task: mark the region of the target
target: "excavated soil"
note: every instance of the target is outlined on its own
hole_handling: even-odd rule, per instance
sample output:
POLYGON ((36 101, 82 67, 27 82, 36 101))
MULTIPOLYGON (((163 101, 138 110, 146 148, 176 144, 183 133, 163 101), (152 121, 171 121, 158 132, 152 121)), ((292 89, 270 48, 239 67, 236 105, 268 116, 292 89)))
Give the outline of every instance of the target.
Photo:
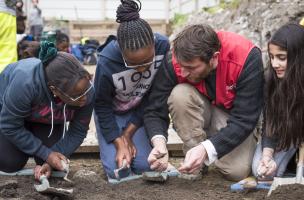
MULTIPOLYGON (((0 199, 31 200, 50 200, 71 199, 82 200, 86 199, 95 200, 110 200, 117 199, 140 200, 158 200, 162 199, 181 200, 216 199, 214 200, 241 199, 247 200, 260 199, 303 199, 304 186, 300 185, 287 186, 281 187, 274 191, 270 198, 266 198, 267 191, 247 191, 235 193, 229 191, 229 187, 232 183, 224 179, 213 169, 209 170, 208 174, 198 181, 190 181, 171 177, 166 183, 156 183, 146 182, 140 179, 123 183, 116 185, 112 185, 107 183, 98 158, 73 158, 71 161, 69 177, 72 179, 74 183, 69 183, 57 178, 50 178, 50 185, 54 187, 69 188, 74 188, 74 195, 71 197, 64 197, 47 195, 43 195, 35 191, 33 185, 35 182, 33 177, 10 177, 0 176, 0 199), (90 179, 86 178, 73 178, 74 173, 82 169, 93 171, 97 174, 90 179)), ((171 163, 177 166, 181 159, 171 159, 171 163)))

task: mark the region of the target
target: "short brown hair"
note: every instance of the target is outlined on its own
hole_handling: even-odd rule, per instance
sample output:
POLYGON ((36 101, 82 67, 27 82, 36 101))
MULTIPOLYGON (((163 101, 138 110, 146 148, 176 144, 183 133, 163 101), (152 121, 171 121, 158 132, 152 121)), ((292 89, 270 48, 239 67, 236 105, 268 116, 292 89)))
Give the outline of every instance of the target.
POLYGON ((212 57, 215 52, 220 50, 221 45, 216 33, 209 25, 203 24, 199 24, 195 25, 191 25, 187 26, 184 30, 179 33, 173 41, 173 49, 175 56, 178 61, 190 61, 198 57, 204 62, 208 63, 212 57))

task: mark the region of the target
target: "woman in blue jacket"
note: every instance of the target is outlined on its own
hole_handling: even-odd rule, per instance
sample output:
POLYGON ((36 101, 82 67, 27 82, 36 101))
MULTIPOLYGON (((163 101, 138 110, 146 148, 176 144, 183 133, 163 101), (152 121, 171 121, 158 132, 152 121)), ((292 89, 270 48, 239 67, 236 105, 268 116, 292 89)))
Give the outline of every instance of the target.
POLYGON ((96 92, 95 108, 95 120, 99 143, 101 160, 105 171, 109 178, 115 178, 113 170, 122 166, 124 159, 127 164, 128 168, 119 178, 127 176, 131 173, 141 174, 141 172, 151 170, 147 160, 148 156, 152 149, 149 139, 143 127, 143 109, 147 103, 146 94, 149 90, 153 82, 154 77, 158 70, 169 48, 169 44, 167 38, 159 34, 153 34, 151 27, 147 22, 139 17, 139 12, 142 7, 132 0, 121 0, 121 4, 117 10, 117 17, 116 21, 120 24, 117 33, 117 40, 115 36, 110 36, 105 44, 98 49, 98 62, 96 71, 94 84, 96 92))
POLYGON ((58 52, 52 43, 45 42, 41 44, 39 55, 40 59, 30 58, 8 65, 0 75, 0 152, 7 152, 0 154, 0 170, 6 172, 14 172, 23 168, 30 156, 34 157, 37 165, 35 169, 35 175, 38 179, 42 174, 50 175, 52 168, 59 170, 64 170, 60 160, 65 160, 70 155, 79 147, 86 135, 91 117, 93 107, 94 91, 90 80, 91 76, 72 55, 62 52, 58 52), (65 123, 70 122, 68 127, 65 123))

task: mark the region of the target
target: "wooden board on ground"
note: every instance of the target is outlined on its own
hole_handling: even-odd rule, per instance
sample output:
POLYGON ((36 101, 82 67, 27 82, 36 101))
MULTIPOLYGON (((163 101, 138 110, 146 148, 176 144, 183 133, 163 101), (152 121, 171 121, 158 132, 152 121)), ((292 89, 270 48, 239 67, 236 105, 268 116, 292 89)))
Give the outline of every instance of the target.
MULTIPOLYGON (((77 149, 75 153, 99 153, 99 149, 94 120, 92 119, 90 124, 90 128, 88 132, 87 136, 81 146, 77 149)), ((182 147, 183 142, 181 140, 177 134, 174 130, 174 129, 170 127, 168 130, 168 141, 167 145, 170 156, 183 156, 182 147)))

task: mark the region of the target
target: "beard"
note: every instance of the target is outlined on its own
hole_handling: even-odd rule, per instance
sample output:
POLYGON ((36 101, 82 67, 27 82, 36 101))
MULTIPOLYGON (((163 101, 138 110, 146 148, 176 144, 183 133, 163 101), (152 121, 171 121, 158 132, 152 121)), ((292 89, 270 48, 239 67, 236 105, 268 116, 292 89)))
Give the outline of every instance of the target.
POLYGON ((207 77, 208 77, 210 73, 213 69, 214 68, 210 65, 207 65, 206 69, 205 67, 205 70, 198 74, 194 76, 187 77, 187 80, 192 83, 198 83, 203 80, 207 77))

